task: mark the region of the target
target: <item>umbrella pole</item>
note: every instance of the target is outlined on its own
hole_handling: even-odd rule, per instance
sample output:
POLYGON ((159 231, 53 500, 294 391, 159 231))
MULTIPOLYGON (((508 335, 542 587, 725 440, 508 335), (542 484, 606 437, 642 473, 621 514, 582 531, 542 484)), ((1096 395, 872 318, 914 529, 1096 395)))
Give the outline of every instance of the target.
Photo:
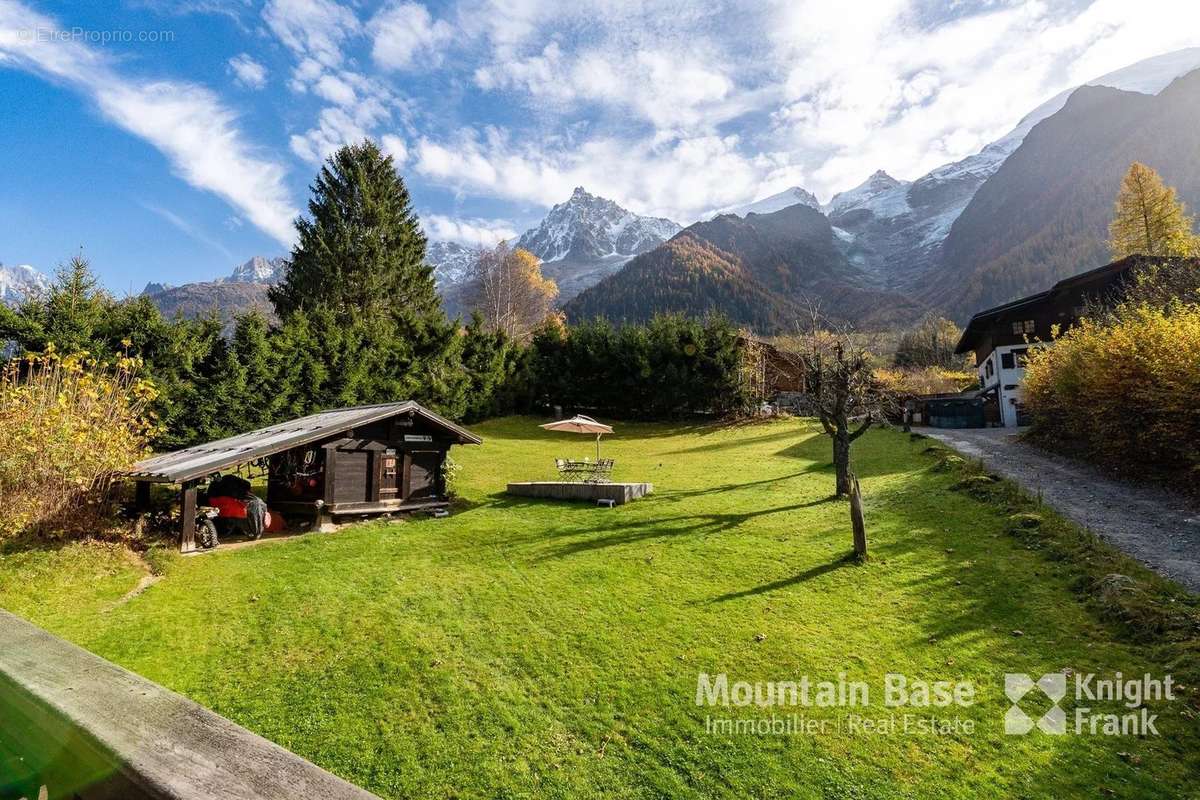
POLYGON ((598 433, 596 437, 596 457, 597 463, 600 459, 600 439, 602 435, 598 433))

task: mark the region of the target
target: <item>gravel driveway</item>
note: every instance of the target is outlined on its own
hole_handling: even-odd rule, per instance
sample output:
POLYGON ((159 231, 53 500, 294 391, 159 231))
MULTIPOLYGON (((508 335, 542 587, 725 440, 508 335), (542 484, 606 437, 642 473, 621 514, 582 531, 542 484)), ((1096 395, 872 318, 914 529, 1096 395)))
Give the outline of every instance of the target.
POLYGON ((1180 496, 1152 486, 1132 484, 1116 480, 1082 463, 1053 455, 1017 440, 1011 429, 942 429, 920 428, 919 431, 952 447, 971 460, 982 459, 988 469, 1016 482, 1034 495, 1040 490, 1046 503, 1161 574, 1175 580, 1193 592, 1200 592, 1200 508, 1180 496))

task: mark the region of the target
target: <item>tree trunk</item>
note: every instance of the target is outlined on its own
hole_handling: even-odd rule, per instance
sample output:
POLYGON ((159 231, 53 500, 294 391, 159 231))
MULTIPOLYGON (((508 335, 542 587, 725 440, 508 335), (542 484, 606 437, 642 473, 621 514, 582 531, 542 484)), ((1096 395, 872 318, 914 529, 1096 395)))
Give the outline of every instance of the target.
POLYGON ((864 517, 859 483, 857 478, 851 477, 850 510, 853 533, 854 554, 859 560, 866 560, 868 552, 864 517))
POLYGON ((839 428, 833 436, 833 459, 836 476, 836 496, 843 497, 849 495, 851 490, 850 471, 850 449, 851 445, 849 435, 845 428, 839 428))

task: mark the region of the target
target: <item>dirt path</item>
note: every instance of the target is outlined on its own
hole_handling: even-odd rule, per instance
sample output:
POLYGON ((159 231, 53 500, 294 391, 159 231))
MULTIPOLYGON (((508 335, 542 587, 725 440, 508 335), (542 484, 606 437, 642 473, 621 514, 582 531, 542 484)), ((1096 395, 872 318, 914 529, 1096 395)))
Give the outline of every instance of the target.
POLYGON ((1159 573, 1175 580, 1193 592, 1200 592, 1200 509, 1178 495, 1147 485, 1137 485, 1115 480, 1084 464, 1052 455, 1030 445, 1022 443, 1007 429, 944 430, 921 428, 921 432, 947 444, 969 459, 982 459, 987 468, 1016 482, 1033 494, 1040 492, 1045 502, 1159 573))

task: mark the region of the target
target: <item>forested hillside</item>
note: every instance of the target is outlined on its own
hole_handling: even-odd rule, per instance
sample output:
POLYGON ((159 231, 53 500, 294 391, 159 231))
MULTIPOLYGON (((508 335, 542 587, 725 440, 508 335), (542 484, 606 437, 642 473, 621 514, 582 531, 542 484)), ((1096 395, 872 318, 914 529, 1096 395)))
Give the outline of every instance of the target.
POLYGON ((1200 70, 1178 79, 1156 97, 1102 87, 1078 88, 1061 111, 1036 126, 1002 167, 982 186, 953 226, 944 246, 942 264, 923 279, 917 293, 961 320, 975 311, 1046 288, 1059 279, 1107 262, 1107 228, 1121 179, 1133 161, 1142 161, 1160 173, 1192 210, 1200 203, 1200 126, 1196 125, 1200 99, 1200 70))
POLYGON ((896 294, 875 289, 872 279, 848 261, 835 244, 833 230, 823 214, 801 203, 770 214, 726 215, 691 226, 665 244, 629 262, 621 271, 581 294, 565 308, 570 319, 579 320, 600 316, 619 321, 646 321, 658 313, 703 314, 718 311, 761 332, 774 332, 792 329, 809 301, 819 304, 824 314, 868 327, 915 319, 922 310, 919 304, 896 294))

